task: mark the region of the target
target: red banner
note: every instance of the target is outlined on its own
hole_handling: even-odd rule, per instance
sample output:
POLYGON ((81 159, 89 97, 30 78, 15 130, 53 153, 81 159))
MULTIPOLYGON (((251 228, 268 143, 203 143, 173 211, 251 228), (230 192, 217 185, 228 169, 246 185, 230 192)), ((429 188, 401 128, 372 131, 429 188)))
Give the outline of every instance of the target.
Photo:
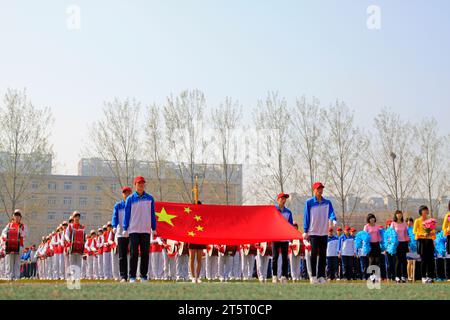
POLYGON ((263 242, 282 241, 301 238, 301 233, 288 223, 275 206, 237 206, 215 205, 199 205, 163 202, 155 202, 158 234, 161 238, 199 244, 218 244, 233 245, 263 242))

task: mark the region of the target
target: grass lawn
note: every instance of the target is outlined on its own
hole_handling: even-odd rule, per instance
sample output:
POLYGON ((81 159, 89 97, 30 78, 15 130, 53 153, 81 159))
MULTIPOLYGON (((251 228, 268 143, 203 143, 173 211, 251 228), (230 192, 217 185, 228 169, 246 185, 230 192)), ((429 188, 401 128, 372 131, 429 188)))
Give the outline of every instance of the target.
POLYGON ((217 282, 194 284, 187 282, 176 283, 172 282, 157 282, 151 281, 147 283, 121 284, 116 282, 96 281, 81 281, 81 289, 68 289, 66 283, 62 281, 43 281, 21 280, 10 283, 4 281, 0 282, 0 299, 6 300, 15 299, 100 299, 117 299, 121 300, 132 299, 146 299, 151 300, 166 299, 217 299, 221 300, 258 299, 266 300, 285 299, 291 300, 300 299, 343 299, 348 300, 371 299, 399 299, 403 300, 426 299, 450 299, 450 283, 436 283, 432 285, 424 285, 420 283, 410 284, 381 283, 381 289, 368 289, 365 282, 341 283, 335 283, 312 286, 306 282, 279 284, 252 282, 233 282, 221 283, 217 282))

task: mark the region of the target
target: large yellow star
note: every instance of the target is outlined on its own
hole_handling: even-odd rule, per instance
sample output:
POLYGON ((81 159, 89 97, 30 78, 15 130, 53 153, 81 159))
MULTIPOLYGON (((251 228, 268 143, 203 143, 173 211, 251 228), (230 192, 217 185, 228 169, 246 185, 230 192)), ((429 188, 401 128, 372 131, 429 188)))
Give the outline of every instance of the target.
POLYGON ((172 226, 174 226, 173 222, 172 221, 173 218, 178 217, 175 215, 171 215, 167 213, 164 207, 163 207, 159 213, 156 213, 156 215, 158 218, 158 222, 165 222, 172 226))
POLYGON ((184 207, 184 212, 188 213, 188 215, 191 211, 192 210, 188 207, 186 207, 185 209, 184 207))
POLYGON ((201 216, 196 215, 195 217, 194 215, 194 219, 198 222, 199 221, 201 221, 201 216))
POLYGON ((199 226, 196 227, 197 231, 203 231, 204 228, 203 227, 199 225, 199 226))
POLYGON ((194 237, 195 235, 196 234, 192 231, 188 232, 188 234, 189 236, 194 237))

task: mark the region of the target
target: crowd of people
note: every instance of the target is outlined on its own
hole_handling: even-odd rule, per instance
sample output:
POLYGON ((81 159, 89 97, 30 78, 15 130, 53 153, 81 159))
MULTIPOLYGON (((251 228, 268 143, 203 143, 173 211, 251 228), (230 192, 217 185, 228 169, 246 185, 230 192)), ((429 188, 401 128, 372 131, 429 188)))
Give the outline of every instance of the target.
MULTIPOLYGON (((187 243, 162 238, 158 235, 154 198, 145 191, 145 179, 137 176, 134 181, 134 193, 131 187, 122 187, 122 198, 114 207, 111 221, 99 228, 88 232, 80 222, 80 213, 74 212, 68 221, 63 221, 52 233, 42 238, 41 244, 23 247, 26 234, 21 211, 16 209, 11 220, 2 231, 0 243, 0 278, 8 280, 28 279, 59 280, 76 277, 83 279, 102 280, 113 280, 132 283, 137 281, 160 280, 190 281, 197 283, 204 281, 252 280, 280 282, 308 280, 313 284, 322 284, 331 281, 344 281, 361 280, 406 282, 418 279, 425 283, 450 279, 450 219, 450 202, 449 212, 444 218, 441 232, 429 224, 429 209, 423 205, 418 210, 418 217, 404 217, 400 210, 395 211, 392 218, 381 224, 377 223, 376 215, 369 213, 363 230, 358 231, 350 226, 337 227, 337 219, 331 202, 323 197, 324 185, 318 182, 313 185, 314 196, 306 202, 303 215, 303 232, 299 233, 299 238, 270 243, 265 242, 235 246, 187 243)), ((289 195, 281 192, 277 197, 276 210, 295 228, 300 229, 286 203, 289 195)))

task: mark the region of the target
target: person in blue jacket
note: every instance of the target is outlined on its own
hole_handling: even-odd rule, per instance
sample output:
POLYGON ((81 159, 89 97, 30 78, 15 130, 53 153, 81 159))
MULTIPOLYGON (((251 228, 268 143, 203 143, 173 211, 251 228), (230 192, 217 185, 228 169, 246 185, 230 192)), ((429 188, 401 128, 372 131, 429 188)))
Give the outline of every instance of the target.
POLYGON ((130 250, 130 269, 129 273, 130 283, 136 282, 137 267, 139 255, 139 250, 141 255, 140 268, 141 282, 146 282, 147 278, 149 259, 149 250, 151 234, 156 237, 156 223, 155 204, 153 196, 145 192, 145 180, 143 176, 139 176, 134 179, 134 184, 136 191, 127 198, 125 204, 125 208, 123 224, 123 236, 129 236, 130 250))
POLYGON ((319 283, 321 284, 326 283, 325 275, 326 263, 326 254, 328 238, 328 228, 337 224, 335 213, 331 201, 323 197, 324 186, 320 181, 313 184, 314 197, 310 199, 305 203, 304 214, 304 231, 303 238, 311 242, 311 266, 312 266, 310 283, 315 284, 319 283))
POLYGON ((128 278, 128 260, 127 256, 128 254, 129 238, 123 235, 123 222, 125 211, 125 202, 128 197, 132 192, 132 189, 127 186, 122 188, 122 200, 116 203, 113 210, 112 220, 113 232, 117 237, 117 241, 119 261, 119 271, 121 282, 126 282, 128 278))

